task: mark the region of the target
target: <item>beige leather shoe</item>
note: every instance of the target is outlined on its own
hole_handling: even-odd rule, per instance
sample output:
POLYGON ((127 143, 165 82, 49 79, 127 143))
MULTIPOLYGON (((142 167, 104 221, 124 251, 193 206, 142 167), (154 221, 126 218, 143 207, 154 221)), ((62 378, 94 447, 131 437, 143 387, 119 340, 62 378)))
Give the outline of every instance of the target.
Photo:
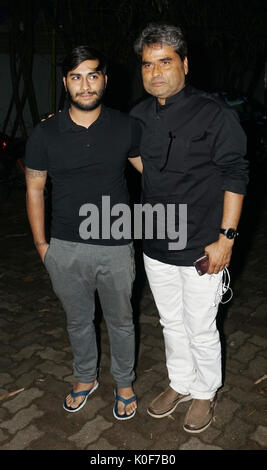
POLYGON ((175 410, 179 403, 184 402, 191 400, 190 394, 186 395, 183 395, 175 391, 169 386, 166 390, 157 396, 150 404, 147 410, 148 414, 153 417, 158 418, 162 418, 167 416, 175 410))
POLYGON ((186 415, 183 428, 186 432, 191 433, 199 433, 203 431, 208 428, 212 421, 216 398, 209 400, 193 399, 192 405, 190 407, 186 415))

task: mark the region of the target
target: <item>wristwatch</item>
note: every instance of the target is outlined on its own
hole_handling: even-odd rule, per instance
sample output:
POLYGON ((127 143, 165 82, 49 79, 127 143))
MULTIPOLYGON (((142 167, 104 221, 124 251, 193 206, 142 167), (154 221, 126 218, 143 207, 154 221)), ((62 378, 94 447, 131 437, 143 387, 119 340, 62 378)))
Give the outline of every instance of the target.
POLYGON ((220 231, 221 234, 225 235, 228 239, 232 239, 236 238, 239 234, 237 232, 234 228, 230 228, 226 229, 221 228, 220 231))

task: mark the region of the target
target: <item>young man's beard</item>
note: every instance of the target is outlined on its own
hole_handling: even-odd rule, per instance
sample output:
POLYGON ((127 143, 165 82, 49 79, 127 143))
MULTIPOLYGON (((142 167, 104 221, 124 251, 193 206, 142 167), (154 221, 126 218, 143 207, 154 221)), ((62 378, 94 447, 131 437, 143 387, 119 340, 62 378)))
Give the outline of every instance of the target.
MULTIPOLYGON (((95 99, 89 103, 84 103, 84 104, 74 99, 68 89, 67 90, 67 96, 70 103, 75 107, 80 110, 86 111, 90 111, 96 109, 100 104, 106 88, 105 84, 103 84, 102 88, 97 92, 93 92, 95 95, 95 99)), ((78 94, 77 99, 79 96, 78 94)))

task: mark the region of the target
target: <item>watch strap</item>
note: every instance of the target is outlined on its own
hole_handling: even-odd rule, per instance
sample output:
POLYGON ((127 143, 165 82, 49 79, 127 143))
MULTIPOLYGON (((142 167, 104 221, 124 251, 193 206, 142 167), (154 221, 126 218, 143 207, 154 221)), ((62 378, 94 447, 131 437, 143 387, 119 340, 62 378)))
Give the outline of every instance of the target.
POLYGON ((224 235, 228 238, 231 239, 235 238, 239 235, 237 231, 235 229, 231 228, 223 229, 225 228, 220 228, 220 233, 224 235))

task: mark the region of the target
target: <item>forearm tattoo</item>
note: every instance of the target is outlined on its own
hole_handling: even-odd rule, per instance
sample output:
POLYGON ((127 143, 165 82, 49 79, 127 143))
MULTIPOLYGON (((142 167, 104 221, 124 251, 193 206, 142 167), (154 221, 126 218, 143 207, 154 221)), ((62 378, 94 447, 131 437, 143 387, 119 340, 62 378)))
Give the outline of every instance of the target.
POLYGON ((42 171, 33 169, 26 167, 25 169, 26 177, 31 178, 45 178, 47 176, 47 172, 46 170, 42 171))

